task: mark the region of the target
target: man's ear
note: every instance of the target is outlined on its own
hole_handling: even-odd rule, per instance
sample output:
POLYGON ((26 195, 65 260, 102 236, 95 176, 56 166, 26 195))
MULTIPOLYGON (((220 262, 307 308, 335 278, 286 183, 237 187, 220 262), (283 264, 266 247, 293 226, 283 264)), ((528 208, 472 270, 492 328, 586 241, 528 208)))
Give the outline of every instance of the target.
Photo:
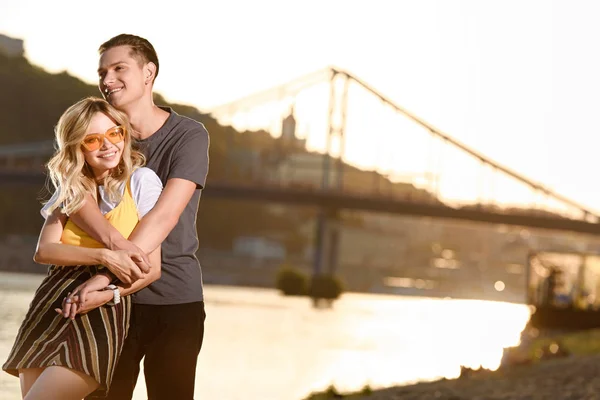
POLYGON ((145 84, 148 85, 148 84, 152 83, 156 75, 156 66, 153 62, 149 62, 145 65, 144 72, 145 84))

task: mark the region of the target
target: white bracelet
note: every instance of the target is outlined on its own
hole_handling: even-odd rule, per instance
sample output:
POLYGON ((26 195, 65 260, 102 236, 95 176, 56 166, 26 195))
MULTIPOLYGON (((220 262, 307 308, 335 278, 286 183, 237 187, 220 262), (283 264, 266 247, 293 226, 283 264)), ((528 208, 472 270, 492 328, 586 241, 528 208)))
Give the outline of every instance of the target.
POLYGON ((107 290, 112 290, 113 292, 113 300, 106 304, 112 305, 116 305, 120 303, 120 292, 119 288, 115 285, 114 284, 110 284, 104 289, 107 290))

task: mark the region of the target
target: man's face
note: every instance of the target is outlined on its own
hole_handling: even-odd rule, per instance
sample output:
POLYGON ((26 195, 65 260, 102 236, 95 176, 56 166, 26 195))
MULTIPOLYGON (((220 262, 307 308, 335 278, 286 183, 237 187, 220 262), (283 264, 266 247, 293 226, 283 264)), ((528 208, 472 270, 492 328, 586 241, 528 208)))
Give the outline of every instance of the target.
POLYGON ((102 54, 99 61, 98 75, 99 77, 99 89, 106 100, 112 105, 119 109, 125 109, 129 105, 136 102, 144 96, 148 85, 146 85, 148 69, 138 59, 133 57, 129 46, 118 46, 109 49, 102 54))

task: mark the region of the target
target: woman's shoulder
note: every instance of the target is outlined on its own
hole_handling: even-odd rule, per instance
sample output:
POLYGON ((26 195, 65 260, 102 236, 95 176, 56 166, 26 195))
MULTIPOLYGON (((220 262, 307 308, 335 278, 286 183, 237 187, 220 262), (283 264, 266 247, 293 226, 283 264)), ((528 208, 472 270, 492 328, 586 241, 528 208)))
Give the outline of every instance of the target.
POLYGON ((49 200, 45 203, 40 211, 41 214, 44 219, 47 219, 50 214, 51 214, 50 210, 51 209, 58 199, 60 194, 60 187, 58 187, 54 192, 49 200))
POLYGON ((130 188, 135 197, 136 194, 143 194, 140 192, 145 192, 149 190, 162 190, 163 187, 162 182, 156 173, 152 169, 145 167, 141 167, 134 170, 131 176, 130 181, 130 188))
POLYGON ((141 167, 132 172, 130 187, 132 195, 137 207, 140 217, 145 215, 153 208, 161 194, 163 187, 161 180, 155 172, 149 168, 145 167, 141 167))
POLYGON ((138 184, 148 182, 161 182, 157 174, 151 169, 147 167, 139 167, 134 170, 131 176, 131 185, 138 184))

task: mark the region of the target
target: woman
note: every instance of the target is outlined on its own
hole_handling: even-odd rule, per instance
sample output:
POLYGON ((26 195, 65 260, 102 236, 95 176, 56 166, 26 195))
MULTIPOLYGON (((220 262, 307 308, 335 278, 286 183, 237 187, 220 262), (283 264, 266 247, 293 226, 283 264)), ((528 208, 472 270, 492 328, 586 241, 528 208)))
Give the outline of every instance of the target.
MULTIPOLYGON (((105 394, 110 386, 113 372, 129 327, 130 301, 128 297, 120 299, 107 269, 101 265, 119 259, 130 262, 131 253, 110 251, 94 240, 67 218, 80 208, 87 193, 93 194, 105 216, 125 237, 129 236, 139 221, 155 204, 162 189, 160 179, 149 168, 140 168, 144 161, 143 155, 131 147, 130 127, 125 115, 100 98, 87 98, 70 107, 61 117, 55 130, 58 149, 48 164, 49 173, 56 188, 55 194, 42 210, 46 220, 41 231, 34 260, 43 264, 51 264, 47 276, 38 288, 3 369, 9 373, 20 377, 22 394, 24 399, 81 399, 91 393, 105 394), (82 304, 72 303, 65 312, 70 318, 63 318, 63 300, 84 286, 92 290, 87 297, 104 305, 80 315, 82 304)), ((160 248, 149 255, 151 270, 143 279, 149 284, 160 276, 160 248)))

